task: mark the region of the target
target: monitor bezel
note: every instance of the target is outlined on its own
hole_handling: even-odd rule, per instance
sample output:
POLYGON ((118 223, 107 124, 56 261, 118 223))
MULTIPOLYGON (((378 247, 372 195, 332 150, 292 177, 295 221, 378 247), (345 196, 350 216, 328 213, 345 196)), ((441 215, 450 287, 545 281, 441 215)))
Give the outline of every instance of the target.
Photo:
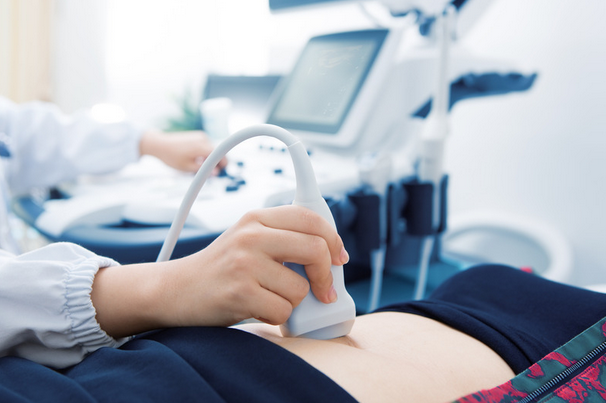
POLYGON ((394 61, 395 56, 396 42, 393 38, 398 36, 391 29, 367 29, 361 30, 333 33, 314 37, 308 41, 292 71, 281 84, 266 121, 292 131, 300 137, 305 139, 308 143, 342 147, 349 145, 356 140, 368 115, 382 84, 394 61), (356 89, 339 121, 335 124, 304 123, 276 118, 274 114, 295 76, 295 71, 305 56, 306 49, 318 42, 335 41, 341 41, 345 44, 350 44, 362 40, 367 40, 370 38, 376 42, 376 46, 373 52, 371 62, 366 66, 366 70, 357 85, 356 89))

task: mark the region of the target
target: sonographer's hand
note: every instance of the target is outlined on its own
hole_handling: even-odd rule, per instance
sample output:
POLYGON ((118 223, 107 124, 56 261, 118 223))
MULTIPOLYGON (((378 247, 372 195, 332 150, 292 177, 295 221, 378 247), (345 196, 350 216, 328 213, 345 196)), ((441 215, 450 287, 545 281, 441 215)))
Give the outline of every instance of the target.
POLYGON ((309 283, 302 277, 283 265, 284 261, 305 265, 314 295, 324 303, 335 302, 337 297, 333 284, 331 265, 344 265, 349 259, 340 237, 328 222, 312 211, 298 206, 283 206, 249 212, 206 248, 190 256, 166 262, 103 268, 96 275, 91 296, 101 328, 114 337, 121 337, 157 328, 181 326, 229 326, 251 317, 272 324, 283 324, 290 316, 293 309, 302 301, 309 289, 309 283))
MULTIPOLYGON (((189 172, 196 172, 202 163, 212 151, 213 147, 209 139, 203 131, 191 131, 167 133, 150 131, 143 134, 140 141, 140 155, 152 155, 158 158, 169 166, 182 171, 189 172)), ((224 168, 227 164, 227 159, 223 158, 217 168, 224 168)))
MULTIPOLYGON (((341 239, 328 222, 310 210, 295 206, 282 206, 274 208, 259 210, 248 213, 204 250, 183 260, 198 268, 197 274, 206 278, 206 284, 201 284, 204 290, 190 290, 199 294, 196 298, 203 298, 205 306, 214 307, 207 313, 212 316, 211 322, 222 325, 230 325, 251 317, 273 324, 283 324, 292 313, 292 309, 300 303, 309 290, 309 284, 305 279, 283 265, 285 261, 305 265, 313 292, 320 301, 327 303, 335 302, 337 297, 333 284, 331 265, 343 265, 348 259, 341 239)), ((193 311, 200 308, 194 304, 183 301, 183 306, 189 306, 193 311)))

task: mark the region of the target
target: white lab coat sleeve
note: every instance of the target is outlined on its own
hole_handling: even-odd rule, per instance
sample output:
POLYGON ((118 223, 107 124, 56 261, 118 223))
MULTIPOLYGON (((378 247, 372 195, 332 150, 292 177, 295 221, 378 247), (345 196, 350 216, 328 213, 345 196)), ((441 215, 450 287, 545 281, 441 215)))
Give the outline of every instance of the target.
POLYGON ((102 347, 119 347, 126 339, 115 340, 103 331, 96 320, 96 313, 90 297, 94 276, 100 268, 119 264, 111 259, 99 256, 79 246, 69 243, 57 243, 17 256, 0 250, 0 356, 19 356, 55 368, 63 368, 78 363, 88 354, 102 347))
POLYGON ((63 181, 70 180, 81 174, 95 174, 113 172, 139 159, 139 143, 142 132, 126 121, 108 124, 95 121, 87 112, 80 112, 70 116, 61 113, 58 107, 50 103, 36 102, 16 104, 0 96, 0 130, 10 138, 10 148, 11 156, 5 172, 9 186, 14 194, 24 193, 32 188, 53 186, 63 181))

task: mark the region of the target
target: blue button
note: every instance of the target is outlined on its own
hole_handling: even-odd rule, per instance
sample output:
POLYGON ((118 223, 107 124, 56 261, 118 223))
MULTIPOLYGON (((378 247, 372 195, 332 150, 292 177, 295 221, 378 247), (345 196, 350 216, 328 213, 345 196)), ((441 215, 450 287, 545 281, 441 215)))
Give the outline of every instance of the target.
POLYGON ((4 133, 0 132, 0 157, 7 158, 11 157, 10 146, 10 138, 4 133))

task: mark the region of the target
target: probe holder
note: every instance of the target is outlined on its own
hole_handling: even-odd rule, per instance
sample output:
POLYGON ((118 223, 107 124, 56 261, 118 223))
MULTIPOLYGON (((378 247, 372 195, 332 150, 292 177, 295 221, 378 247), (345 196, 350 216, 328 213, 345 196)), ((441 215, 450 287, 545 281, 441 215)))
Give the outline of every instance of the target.
POLYGON ((429 182, 420 182, 415 179, 402 184, 407 193, 407 200, 402 214, 406 222, 406 232, 411 235, 418 236, 424 236, 433 235, 437 233, 442 233, 446 230, 447 216, 447 198, 448 176, 444 175, 440 184, 440 220, 437 230, 432 227, 432 214, 434 185, 429 182))

